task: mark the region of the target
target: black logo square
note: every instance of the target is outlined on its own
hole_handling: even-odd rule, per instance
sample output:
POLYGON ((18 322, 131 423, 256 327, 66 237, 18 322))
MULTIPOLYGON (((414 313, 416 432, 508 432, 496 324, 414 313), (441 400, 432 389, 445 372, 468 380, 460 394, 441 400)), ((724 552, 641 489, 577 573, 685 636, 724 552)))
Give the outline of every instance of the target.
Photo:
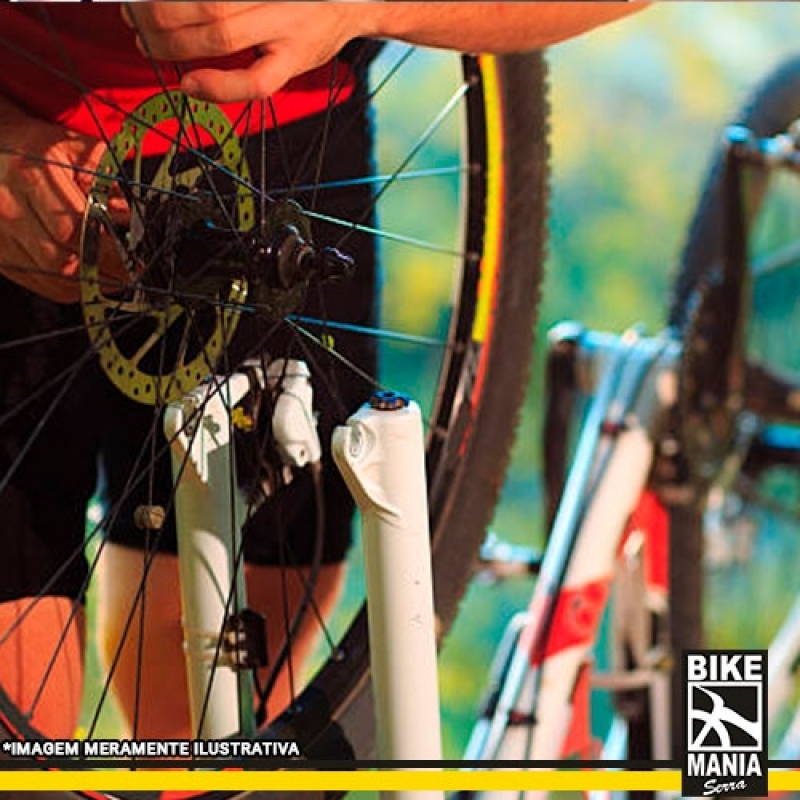
POLYGON ((767 675, 767 652, 762 650, 732 651, 685 651, 683 664, 685 721, 684 725, 683 796, 708 796, 715 795, 756 797, 767 795, 766 683, 767 675))

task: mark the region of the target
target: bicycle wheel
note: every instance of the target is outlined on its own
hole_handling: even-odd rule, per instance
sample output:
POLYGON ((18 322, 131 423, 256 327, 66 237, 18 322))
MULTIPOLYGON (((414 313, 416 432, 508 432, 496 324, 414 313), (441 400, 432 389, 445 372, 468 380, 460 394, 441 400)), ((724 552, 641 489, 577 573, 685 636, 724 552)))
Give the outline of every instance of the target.
MULTIPOLYGON (((8 508, 20 502, 16 485, 47 468, 62 479, 63 464, 86 444, 63 434, 77 418, 100 419, 100 403, 113 402, 117 410, 108 431, 79 431, 95 447, 126 446, 127 463, 104 477, 118 489, 119 504, 103 508, 87 531, 88 568, 82 544, 62 547, 39 571, 40 594, 32 595, 0 633, 0 649, 17 644, 15 634, 49 594, 73 595, 62 611, 72 629, 88 594, 88 617, 92 615, 90 578, 103 551, 102 531, 142 507, 171 509, 173 486, 161 498, 165 455, 158 428, 164 406, 203 381, 221 388, 238 365, 263 353, 308 361, 319 398, 321 432, 344 420, 373 388, 390 387, 418 398, 427 423, 427 458, 437 615, 445 632, 452 620, 496 501, 527 380, 545 237, 547 157, 545 71, 541 54, 459 59, 390 45, 371 66, 370 88, 343 101, 333 83, 327 108, 315 116, 252 135, 255 120, 281 120, 279 108, 268 102, 241 109, 232 121, 207 104, 191 102, 166 85, 135 112, 125 111, 119 132, 99 131, 109 151, 94 175, 83 238, 81 304, 53 307, 9 283, 5 290, 22 316, 43 319, 41 329, 23 336, 5 335, 3 368, 15 387, 1 418, 11 432, 0 484, 8 508), (130 272, 128 284, 103 282, 97 253, 110 240, 130 272), (366 105, 374 111, 374 171, 367 151, 360 175, 338 159, 356 141, 369 146, 366 105), (359 259, 378 246, 384 274, 358 277, 359 259), (116 194, 125 197, 131 215, 120 223, 104 211, 116 194), (422 76, 436 98, 412 108, 422 76), (54 374, 44 353, 56 346, 65 365, 54 374), (150 158, 153 140, 167 137, 169 150, 150 158), (327 203, 335 188, 346 196, 339 205, 327 203), (61 464, 53 465, 54 440, 61 443, 61 464), (379 292, 380 324, 373 306, 379 292)), ((295 686, 287 709, 258 728, 258 737, 296 740, 305 758, 364 758, 373 752, 366 612, 362 606, 344 631, 331 631, 323 665, 304 687, 295 686)), ((250 442, 248 452, 264 471, 244 487, 266 507, 284 514, 294 492, 309 509, 296 513, 316 531, 306 563, 313 575, 327 558, 318 526, 350 528, 350 505, 338 498, 324 456, 325 500, 318 503, 296 469, 288 486, 270 445, 271 428, 254 425, 267 441, 250 442)), ((14 686, 0 686, 0 737, 41 737, 36 715, 48 692, 46 684, 16 703, 14 686)), ((57 67, 0 36, 15 57, 82 94, 86 83, 72 71, 68 38, 60 39, 57 67)), ((47 489, 81 526, 84 511, 51 480, 47 489)), ((363 69, 375 49, 366 44, 346 62, 353 72, 363 69)), ((85 709, 82 736, 98 737, 98 711, 85 709)), ((268 687, 290 655, 283 647, 264 682, 268 687)), ((47 679, 70 632, 54 639, 47 679)), ((128 618, 131 624, 148 593, 144 579, 128 618)), ((299 606, 312 618, 317 612, 307 587, 299 606)), ((282 623, 289 634, 300 624, 294 612, 282 623)), ((83 476, 80 489, 86 501, 95 485, 83 476)), ((260 409, 228 409, 231 417, 251 412, 256 423, 260 409)), ((158 539, 157 525, 145 524, 144 538, 158 539)), ((107 688, 102 683, 93 696, 107 704, 107 688)), ((6 274, 25 265, 5 264, 6 274)))
MULTIPOLYGON (((797 210, 797 177, 756 163, 734 170, 723 147, 712 160, 689 232, 675 286, 669 323, 686 334, 678 425, 686 446, 688 481, 696 491, 687 504, 673 509, 670 596, 674 652, 706 645, 765 647, 773 613, 792 599, 780 564, 791 563, 788 538, 780 536, 777 508, 796 514, 797 480, 790 429, 787 447, 771 447, 776 422, 798 423, 789 399, 798 379, 800 365, 791 344, 799 277, 795 226, 790 217, 797 210), (741 621, 758 617, 760 630, 730 631, 731 616, 741 621), (731 586, 737 586, 749 605, 740 617, 731 586), (756 528, 763 533, 760 544, 750 541, 756 528), (754 563, 744 571, 743 561, 754 563)), ((783 134, 800 115, 800 59, 793 58, 780 66, 757 87, 733 121, 761 138, 783 134)))

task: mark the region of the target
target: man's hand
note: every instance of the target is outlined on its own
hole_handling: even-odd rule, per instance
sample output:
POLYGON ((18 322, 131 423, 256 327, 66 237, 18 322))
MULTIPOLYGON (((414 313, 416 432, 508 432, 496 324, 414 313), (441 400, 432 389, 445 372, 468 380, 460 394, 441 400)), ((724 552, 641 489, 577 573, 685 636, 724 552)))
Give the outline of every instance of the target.
POLYGON ((250 67, 243 69, 191 69, 183 76, 182 89, 193 96, 216 102, 246 101, 270 96, 281 88, 292 78, 329 62, 349 40, 361 34, 357 15, 363 14, 359 3, 253 2, 150 2, 126 4, 123 16, 136 33, 140 50, 146 55, 157 59, 182 62, 230 55, 250 49, 258 58, 250 67))
POLYGON ((508 53, 549 46, 644 8, 647 2, 551 2, 460 2, 426 0, 422 2, 136 2, 123 5, 123 16, 137 34, 140 50, 150 58, 186 62, 250 51, 259 58, 248 68, 231 70, 195 68, 189 64, 181 86, 190 95, 217 102, 246 101, 267 97, 282 88, 292 78, 328 62, 351 40, 358 37, 393 39, 419 45, 468 52, 508 53))
MULTIPOLYGON (((0 272, 9 279, 57 302, 76 302, 79 298, 79 241, 83 216, 92 179, 91 171, 96 168, 103 151, 103 143, 30 117, 7 101, 0 100, 0 272)), ((105 269, 119 280, 125 275, 118 258, 113 257, 113 247, 109 241, 103 249, 111 263, 105 269)))

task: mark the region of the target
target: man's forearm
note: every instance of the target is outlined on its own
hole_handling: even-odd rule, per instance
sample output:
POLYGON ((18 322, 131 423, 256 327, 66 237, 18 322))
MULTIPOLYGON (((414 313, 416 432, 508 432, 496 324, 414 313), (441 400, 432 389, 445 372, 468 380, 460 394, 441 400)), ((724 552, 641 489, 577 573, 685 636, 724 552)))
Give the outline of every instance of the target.
POLYGON ((548 46, 580 34, 644 8, 646 2, 372 2, 360 5, 370 35, 380 38, 396 39, 417 44, 465 51, 510 52, 548 46))

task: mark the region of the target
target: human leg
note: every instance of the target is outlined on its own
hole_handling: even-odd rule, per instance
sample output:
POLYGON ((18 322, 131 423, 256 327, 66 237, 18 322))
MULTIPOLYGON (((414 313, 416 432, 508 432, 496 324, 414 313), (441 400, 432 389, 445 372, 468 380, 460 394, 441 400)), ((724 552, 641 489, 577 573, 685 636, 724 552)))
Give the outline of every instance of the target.
MULTIPOLYGON (((178 564, 176 555, 159 553, 148 559, 143 550, 108 543, 98 566, 97 583, 99 617, 97 644, 104 670, 112 676, 115 695, 130 733, 140 738, 192 738, 187 695, 186 672, 178 581, 178 564), (148 576, 145 592, 140 592, 142 572, 146 569, 148 576)), ((268 666, 259 672, 261 680, 265 680, 286 639, 285 612, 292 618, 304 600, 309 569, 283 570, 276 566, 248 565, 245 570, 249 607, 265 617, 268 648, 268 666)), ((299 681, 302 667, 318 638, 320 622, 331 611, 339 596, 345 572, 343 564, 324 565, 317 579, 313 597, 316 614, 305 614, 300 628, 293 637, 290 654, 281 668, 268 702, 268 716, 272 716, 288 706, 294 694, 292 685, 299 681)))
POLYGON ((83 600, 87 577, 87 566, 83 551, 86 506, 94 488, 97 442, 94 426, 93 388, 98 376, 86 358, 88 343, 80 330, 54 338, 41 337, 49 331, 75 328, 77 309, 52 303, 0 278, 3 313, 0 317, 0 342, 24 343, 0 349, 0 508, 0 687, 37 732, 58 738, 73 736, 77 727, 83 680, 83 600), (63 372, 68 365, 77 365, 73 372, 63 372), (72 391, 59 391, 67 383, 72 391))

